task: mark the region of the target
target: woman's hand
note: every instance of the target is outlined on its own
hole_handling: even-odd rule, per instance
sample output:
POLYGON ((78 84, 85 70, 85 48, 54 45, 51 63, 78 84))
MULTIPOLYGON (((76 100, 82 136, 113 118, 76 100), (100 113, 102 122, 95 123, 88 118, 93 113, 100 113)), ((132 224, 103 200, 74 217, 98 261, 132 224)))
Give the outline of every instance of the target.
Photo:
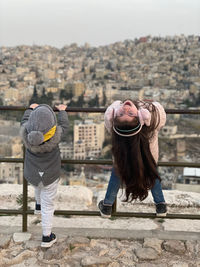
POLYGON ((60 112, 62 110, 66 110, 67 106, 68 105, 60 104, 59 105, 55 105, 55 106, 60 112))
POLYGON ((39 105, 36 103, 34 103, 30 105, 30 108, 34 109, 35 108, 39 105))

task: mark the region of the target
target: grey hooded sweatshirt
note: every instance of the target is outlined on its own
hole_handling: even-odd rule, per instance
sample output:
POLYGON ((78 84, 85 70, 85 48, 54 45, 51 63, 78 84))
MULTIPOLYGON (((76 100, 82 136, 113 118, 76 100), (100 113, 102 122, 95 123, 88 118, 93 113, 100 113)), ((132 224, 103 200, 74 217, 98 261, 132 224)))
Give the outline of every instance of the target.
POLYGON ((45 187, 46 186, 52 183, 59 178, 60 174, 61 164, 60 150, 58 145, 61 140, 62 136, 67 133, 68 127, 68 116, 66 111, 59 111, 58 116, 58 122, 57 122, 55 114, 51 108, 47 105, 43 104, 38 106, 34 110, 28 109, 25 112, 22 119, 21 124, 20 134, 26 149, 25 155, 24 166, 24 176, 28 182, 36 187, 41 181, 45 187), (37 137, 39 132, 39 138, 43 137, 44 132, 51 129, 50 128, 56 125, 56 130, 54 135, 48 141, 38 144, 32 140, 35 134, 36 138, 35 139, 37 142, 37 137), (39 120, 35 115, 38 110, 37 109, 42 107, 43 111, 51 112, 50 119, 43 117, 39 120))

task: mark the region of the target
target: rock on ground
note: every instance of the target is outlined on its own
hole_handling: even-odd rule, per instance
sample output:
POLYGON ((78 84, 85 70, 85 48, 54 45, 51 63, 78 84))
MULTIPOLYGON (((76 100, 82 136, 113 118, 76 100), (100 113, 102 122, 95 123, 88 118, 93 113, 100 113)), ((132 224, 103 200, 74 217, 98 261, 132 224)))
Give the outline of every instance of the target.
POLYGON ((81 267, 81 266, 90 267, 129 267, 127 266, 136 267, 200 267, 200 253, 199 249, 200 245, 200 241, 195 241, 163 240, 153 238, 149 238, 138 240, 97 239, 82 236, 66 237, 68 236, 58 238, 58 241, 50 249, 41 248, 40 245, 41 239, 37 236, 32 235, 30 240, 24 239, 19 242, 10 235, 1 235, 2 240, 5 240, 5 245, 0 247, 0 266, 3 267, 11 266, 20 267, 27 266, 31 267, 40 266, 81 267))

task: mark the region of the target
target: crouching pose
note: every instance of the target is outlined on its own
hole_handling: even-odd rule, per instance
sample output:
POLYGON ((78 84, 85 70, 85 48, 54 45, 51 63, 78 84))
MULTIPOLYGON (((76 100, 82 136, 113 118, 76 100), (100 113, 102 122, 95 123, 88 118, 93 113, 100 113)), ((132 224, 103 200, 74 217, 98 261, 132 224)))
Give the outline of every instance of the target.
POLYGON ((158 145, 158 132, 166 124, 166 114, 163 107, 157 102, 145 101, 135 101, 127 100, 123 102, 118 101, 113 102, 107 109, 104 116, 105 122, 105 126, 111 135, 112 143, 113 167, 106 194, 104 200, 101 200, 98 205, 100 212, 103 217, 110 217, 112 212, 112 207, 120 187, 121 184, 125 189, 126 201, 132 201, 138 199, 141 201, 145 199, 148 195, 148 191, 150 189, 156 206, 156 214, 160 216, 165 216, 167 211, 166 205, 161 186, 161 179, 157 170, 158 154, 159 156, 158 145))
POLYGON ((58 124, 57 121, 56 116, 51 107, 45 104, 37 105, 39 104, 32 104, 25 112, 22 119, 21 124, 20 134, 26 149, 24 165, 24 176, 30 184, 32 184, 35 188, 35 197, 36 201, 35 210, 35 214, 41 213, 42 221, 42 231, 43 233, 41 247, 51 247, 56 241, 56 235, 51 232, 54 210, 54 200, 57 192, 57 188, 60 174, 61 164, 60 151, 58 145, 63 134, 67 133, 68 123, 68 118, 66 110, 66 105, 60 105, 56 106, 59 111, 58 116, 58 124))

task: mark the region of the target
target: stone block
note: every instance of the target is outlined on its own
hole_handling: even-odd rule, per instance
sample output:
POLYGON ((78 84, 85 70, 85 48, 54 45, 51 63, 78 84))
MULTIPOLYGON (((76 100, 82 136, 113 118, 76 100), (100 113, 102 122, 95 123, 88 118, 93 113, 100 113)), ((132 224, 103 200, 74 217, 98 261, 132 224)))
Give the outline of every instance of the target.
POLYGON ((165 241, 163 244, 164 249, 169 252, 176 254, 179 254, 180 255, 185 253, 186 249, 184 243, 184 242, 177 240, 167 240, 169 241, 165 241))
POLYGON ((16 243, 20 243, 24 242, 28 240, 30 240, 31 236, 31 234, 29 233, 14 233, 13 236, 13 241, 16 243))

